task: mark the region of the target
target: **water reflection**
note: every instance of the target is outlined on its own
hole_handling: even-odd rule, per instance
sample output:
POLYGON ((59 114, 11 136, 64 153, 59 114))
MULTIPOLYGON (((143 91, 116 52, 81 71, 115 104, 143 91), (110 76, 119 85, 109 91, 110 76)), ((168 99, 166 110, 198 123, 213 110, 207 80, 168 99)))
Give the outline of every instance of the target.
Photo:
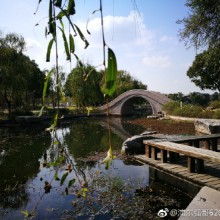
POLYGON ((18 208, 27 203, 28 195, 25 188, 25 184, 29 178, 33 178, 38 174, 40 164, 39 159, 42 155, 46 148, 50 142, 50 136, 41 132, 37 134, 24 129, 23 131, 12 130, 8 130, 0 130, 1 137, 0 150, 5 153, 1 155, 0 172, 0 206, 6 208, 10 207, 14 208, 18 208))
MULTIPOLYGON (((71 122, 65 123, 61 123, 59 129, 53 134, 44 131, 44 127, 31 127, 15 129, 0 129, 0 135, 1 139, 0 146, 0 211, 0 218, 5 219, 23 219, 21 212, 23 210, 32 210, 36 208, 37 214, 35 219, 61 219, 63 215, 64 211, 68 213, 73 211, 72 201, 77 200, 77 187, 86 183, 92 185, 94 181, 94 176, 98 172, 101 176, 105 174, 108 176, 119 177, 126 182, 128 180, 132 182, 135 179, 139 179, 142 185, 139 186, 147 186, 149 183, 149 170, 147 165, 133 164, 131 162, 118 159, 115 160, 109 170, 105 170, 104 166, 101 161, 90 163, 84 163, 78 159, 95 152, 108 151, 108 132, 106 129, 106 123, 105 119, 76 119, 71 122), (44 195, 45 187, 45 182, 50 183, 52 187, 49 193, 44 195), (73 178, 75 182, 73 186, 68 188, 68 184, 73 178), (61 179, 67 171, 68 175, 61 185, 61 179), (55 163, 61 158, 62 163, 55 163), (55 173, 60 180, 56 180, 55 173), (55 134, 57 141, 53 140, 55 134), (63 160, 62 154, 66 154, 63 160)), ((111 119, 112 146, 114 150, 120 150, 123 140, 131 135, 130 132, 124 128, 129 125, 126 124, 124 119, 118 118, 114 120, 111 119)), ((134 134, 141 133, 136 129, 129 128, 134 134)))

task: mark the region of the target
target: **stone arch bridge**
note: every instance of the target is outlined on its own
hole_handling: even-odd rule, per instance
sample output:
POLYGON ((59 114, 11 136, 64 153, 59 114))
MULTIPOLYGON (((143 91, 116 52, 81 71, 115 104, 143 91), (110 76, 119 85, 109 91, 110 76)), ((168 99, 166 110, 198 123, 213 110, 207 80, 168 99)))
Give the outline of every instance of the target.
MULTIPOLYGON (((162 106, 167 102, 171 101, 168 97, 158 92, 151 91, 139 89, 134 89, 136 90, 131 90, 127 91, 120 95, 109 103, 109 114, 112 115, 116 115, 120 116, 124 115, 128 115, 135 97, 140 97, 144 99, 148 102, 150 103, 152 109, 152 113, 155 114, 162 111, 162 106)), ((100 107, 97 109, 102 112, 107 110, 107 105, 104 105, 100 107)))

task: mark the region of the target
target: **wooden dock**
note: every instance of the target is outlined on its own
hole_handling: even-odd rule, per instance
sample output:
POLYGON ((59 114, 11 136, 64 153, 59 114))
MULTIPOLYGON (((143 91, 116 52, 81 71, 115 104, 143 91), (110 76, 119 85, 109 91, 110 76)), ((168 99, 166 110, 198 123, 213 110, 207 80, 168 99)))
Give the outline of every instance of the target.
POLYGON ((200 187, 206 186, 220 191, 220 150, 218 144, 220 138, 220 134, 216 135, 196 136, 187 138, 172 140, 164 142, 164 140, 150 140, 144 141, 146 148, 146 155, 134 155, 135 159, 143 163, 147 163, 158 170, 179 178, 185 181, 195 184, 200 187), (208 145, 200 144, 205 141, 208 145), (185 143, 188 145, 178 144, 180 143, 185 143), (172 157, 175 156, 175 161, 172 157), (177 154, 173 155, 172 153, 177 154))

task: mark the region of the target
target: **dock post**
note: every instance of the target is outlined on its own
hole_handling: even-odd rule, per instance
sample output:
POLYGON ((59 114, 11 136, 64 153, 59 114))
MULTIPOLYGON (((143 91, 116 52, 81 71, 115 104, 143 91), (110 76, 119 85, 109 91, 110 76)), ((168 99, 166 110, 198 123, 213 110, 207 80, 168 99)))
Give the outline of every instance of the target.
POLYGON ((171 162, 175 162, 176 158, 176 153, 171 151, 169 151, 169 161, 171 162))
POLYGON ((145 154, 147 158, 151 158, 151 146, 147 145, 145 145, 145 154))
POLYGON ((196 169, 198 173, 202 173, 204 170, 204 160, 200 159, 196 159, 196 169))
POLYGON ((188 156, 188 172, 190 173, 191 172, 195 172, 195 158, 188 156))
POLYGON ((156 147, 151 147, 151 155, 154 160, 157 160, 157 153, 158 151, 156 147))
POLYGON ((212 141, 211 149, 214 151, 217 151, 217 145, 218 139, 217 138, 213 138, 212 141))
POLYGON ((167 150, 161 150, 161 162, 163 163, 167 163, 167 150))
POLYGON ((200 145, 199 140, 195 140, 193 146, 197 148, 199 148, 200 145))

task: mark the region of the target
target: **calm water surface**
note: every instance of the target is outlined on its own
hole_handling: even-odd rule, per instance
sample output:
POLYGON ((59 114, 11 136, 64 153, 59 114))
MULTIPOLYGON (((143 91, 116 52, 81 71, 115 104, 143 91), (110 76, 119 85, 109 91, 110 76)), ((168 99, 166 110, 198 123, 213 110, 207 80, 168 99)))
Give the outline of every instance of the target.
MULTIPOLYGON (((59 141, 53 142, 53 135, 45 131, 45 126, 28 126, 21 128, 0 128, 0 219, 24 219, 22 211, 26 210, 30 211, 35 209, 35 215, 32 219, 111 219, 114 217, 118 219, 129 219, 129 212, 135 211, 131 208, 134 204, 125 204, 122 199, 136 203, 141 202, 140 199, 149 200, 150 196, 153 198, 162 197, 169 202, 150 200, 146 206, 144 213, 148 208, 151 216, 155 215, 156 220, 156 213, 166 205, 178 203, 180 208, 185 208, 191 199, 179 191, 174 192, 173 188, 161 183, 155 183, 154 193, 137 195, 140 189, 148 187, 150 183, 149 178, 149 166, 138 164, 125 159, 116 158, 108 170, 105 169, 105 164, 102 164, 100 159, 98 162, 84 162, 80 159, 92 154, 97 156, 99 152, 107 152, 109 140, 109 133, 106 127, 105 119, 90 119, 86 118, 73 120, 60 126, 56 135, 59 141), (51 165, 59 159, 60 155, 59 145, 62 145, 68 157, 61 165, 51 165), (61 185, 61 180, 57 181, 54 177, 56 171, 59 179, 62 179, 63 174, 67 172, 69 173, 65 180, 61 185), (88 188, 87 198, 84 198, 82 191, 80 197, 78 191, 83 188, 88 188), (123 214, 122 210, 113 204, 120 206, 119 199, 123 205, 124 209, 129 209, 123 214), (45 182, 51 183, 51 189, 45 191, 45 182), (66 190, 70 180, 75 179, 75 183, 66 190), (71 173, 67 168, 70 163, 73 165, 71 173), (109 192, 118 194, 112 197, 109 192)), ((128 137, 143 132, 141 128, 127 124, 126 120, 118 119, 111 119, 111 136, 112 146, 114 150, 120 150, 124 140, 128 137)))

